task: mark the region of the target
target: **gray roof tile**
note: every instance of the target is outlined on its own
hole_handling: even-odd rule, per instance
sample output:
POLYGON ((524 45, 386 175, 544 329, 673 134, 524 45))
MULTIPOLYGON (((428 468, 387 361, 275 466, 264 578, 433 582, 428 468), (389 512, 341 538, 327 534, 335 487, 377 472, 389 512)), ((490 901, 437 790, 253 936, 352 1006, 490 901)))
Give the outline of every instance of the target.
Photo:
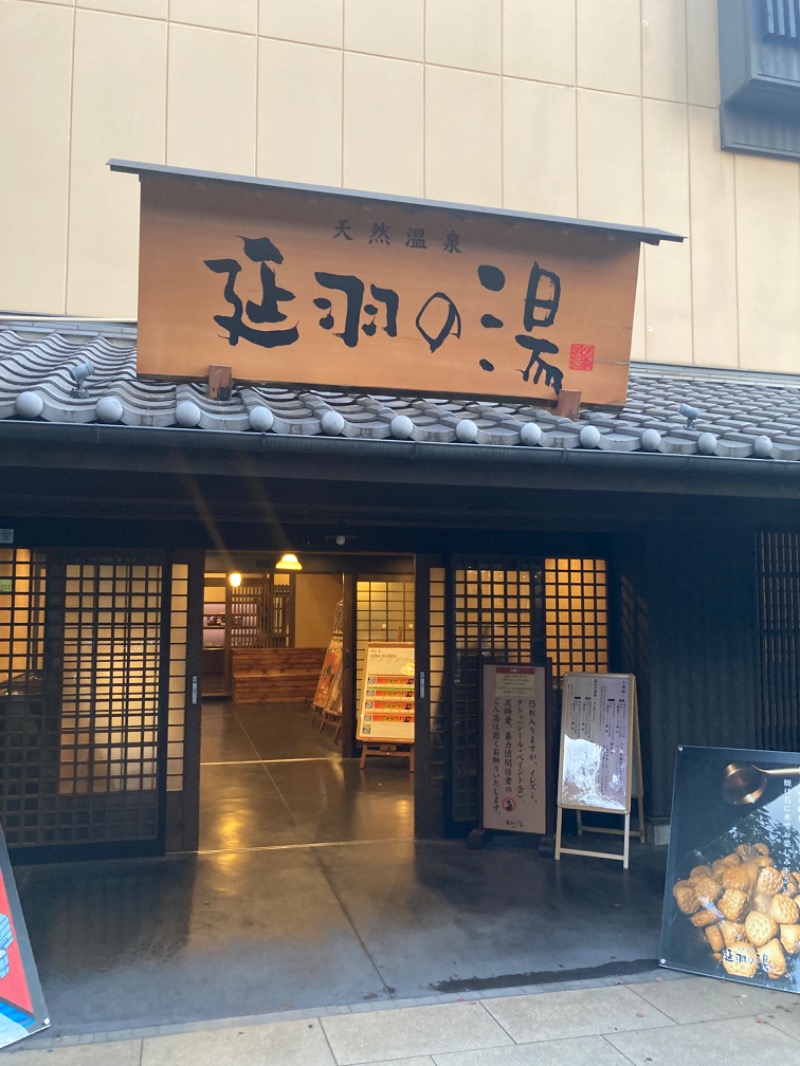
POLYGON ((398 395, 235 383, 229 401, 208 399, 204 384, 136 379, 136 329, 129 325, 63 320, 7 318, 0 322, 0 420, 114 424, 247 434, 263 432, 306 436, 323 435, 363 441, 389 439, 426 442, 562 449, 595 449, 610 453, 655 452, 752 460, 756 456, 800 463, 800 377, 681 367, 656 367, 632 363, 627 404, 620 412, 584 410, 576 422, 531 403, 398 395), (93 368, 79 392, 69 370, 89 362, 93 368), (677 409, 686 402, 700 413, 690 427, 677 409))

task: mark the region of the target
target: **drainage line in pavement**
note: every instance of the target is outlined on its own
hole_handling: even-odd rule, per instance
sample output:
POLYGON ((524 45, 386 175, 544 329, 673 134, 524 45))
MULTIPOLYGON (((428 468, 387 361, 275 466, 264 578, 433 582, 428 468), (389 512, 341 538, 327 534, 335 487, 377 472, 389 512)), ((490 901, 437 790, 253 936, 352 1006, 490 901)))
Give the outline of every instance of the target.
POLYGON ((596 966, 569 970, 524 973, 485 978, 456 979, 429 984, 429 988, 442 993, 453 993, 501 988, 546 984, 606 977, 625 976, 659 969, 659 959, 639 959, 621 962, 610 962, 596 966))

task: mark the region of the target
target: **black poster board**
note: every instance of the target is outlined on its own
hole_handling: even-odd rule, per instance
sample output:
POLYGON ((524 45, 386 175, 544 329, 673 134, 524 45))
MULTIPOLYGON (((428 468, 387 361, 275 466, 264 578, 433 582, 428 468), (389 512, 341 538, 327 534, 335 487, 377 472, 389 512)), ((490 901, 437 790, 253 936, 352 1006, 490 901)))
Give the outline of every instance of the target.
POLYGON ((664 967, 791 992, 800 992, 800 753, 684 746, 677 753, 667 873, 661 932, 660 961, 664 967))
POLYGON ((0 831, 0 1048, 8 1046, 49 1026, 50 1024, 22 912, 4 837, 0 831))

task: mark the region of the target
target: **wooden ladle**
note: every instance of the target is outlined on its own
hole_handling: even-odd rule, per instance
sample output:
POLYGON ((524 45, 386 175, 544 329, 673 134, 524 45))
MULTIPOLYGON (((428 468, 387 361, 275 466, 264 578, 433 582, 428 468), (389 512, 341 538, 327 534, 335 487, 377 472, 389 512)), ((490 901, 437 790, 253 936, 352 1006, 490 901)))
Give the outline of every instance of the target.
POLYGON ((723 776, 722 790, 723 798, 730 803, 738 805, 753 805, 761 798, 769 782, 769 778, 783 776, 800 777, 800 767, 764 769, 751 764, 731 763, 726 766, 723 776))

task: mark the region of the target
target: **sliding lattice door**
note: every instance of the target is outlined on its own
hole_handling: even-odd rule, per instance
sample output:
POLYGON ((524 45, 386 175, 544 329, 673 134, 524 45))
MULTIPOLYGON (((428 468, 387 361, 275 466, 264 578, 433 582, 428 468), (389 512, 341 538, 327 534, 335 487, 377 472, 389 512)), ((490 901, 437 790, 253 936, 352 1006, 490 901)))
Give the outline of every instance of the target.
MULTIPOLYGON (((166 569, 161 553, 29 552, 20 548, 2 550, 0 569, 8 575, 0 590, 0 754, 3 772, 0 811, 10 846, 41 851, 156 853, 163 850, 167 754, 172 755, 171 786, 181 788, 185 646, 175 635, 185 631, 185 605, 177 614, 170 608, 173 568, 166 569), (174 654, 170 657, 170 622, 175 640, 174 654)), ((179 586, 185 585, 185 574, 175 573, 179 586)))

